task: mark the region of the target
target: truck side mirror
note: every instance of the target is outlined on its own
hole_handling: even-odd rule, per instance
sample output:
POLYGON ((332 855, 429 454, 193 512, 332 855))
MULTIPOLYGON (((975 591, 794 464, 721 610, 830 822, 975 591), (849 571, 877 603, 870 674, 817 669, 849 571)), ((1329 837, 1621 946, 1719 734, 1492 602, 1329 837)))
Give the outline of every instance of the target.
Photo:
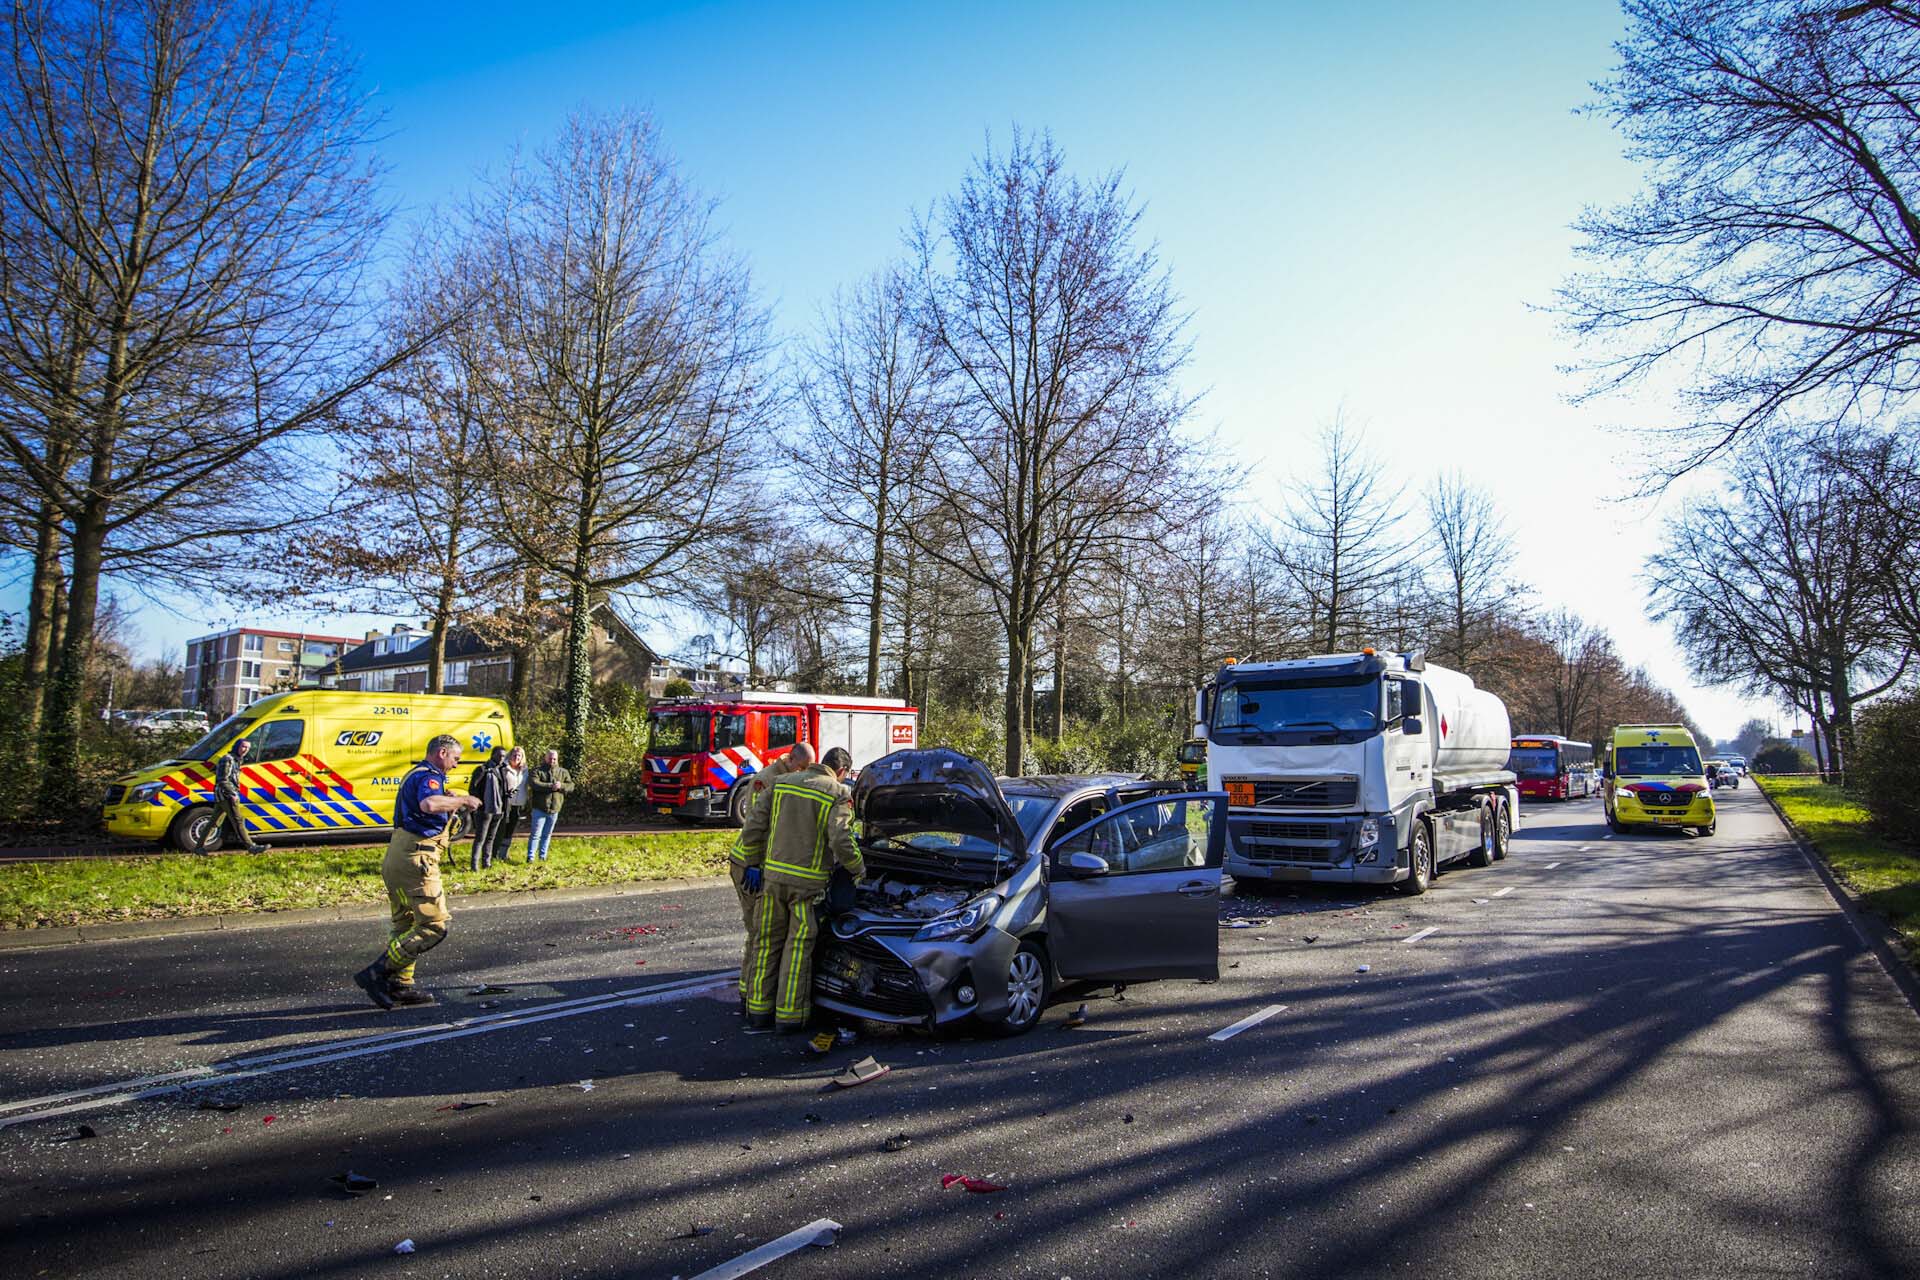
POLYGON ((1423 723, 1420 717, 1416 715, 1406 715, 1403 720, 1403 733, 1410 735, 1419 735, 1423 730, 1423 723))

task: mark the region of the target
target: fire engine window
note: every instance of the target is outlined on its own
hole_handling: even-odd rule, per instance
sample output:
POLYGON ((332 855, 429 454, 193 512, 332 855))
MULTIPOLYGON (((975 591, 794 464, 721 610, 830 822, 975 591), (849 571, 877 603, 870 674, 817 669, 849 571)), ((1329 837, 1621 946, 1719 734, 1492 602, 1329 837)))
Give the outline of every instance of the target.
POLYGON ((746 746, 746 723, 744 715, 722 715, 715 717, 712 749, 716 751, 746 746))
POLYGON ((768 718, 767 737, 766 747, 771 749, 795 744, 798 740, 798 717, 794 715, 773 715, 768 718))
POLYGON ((250 761, 255 763, 289 758, 299 752, 304 726, 303 720, 269 721, 247 736, 251 746, 250 761))

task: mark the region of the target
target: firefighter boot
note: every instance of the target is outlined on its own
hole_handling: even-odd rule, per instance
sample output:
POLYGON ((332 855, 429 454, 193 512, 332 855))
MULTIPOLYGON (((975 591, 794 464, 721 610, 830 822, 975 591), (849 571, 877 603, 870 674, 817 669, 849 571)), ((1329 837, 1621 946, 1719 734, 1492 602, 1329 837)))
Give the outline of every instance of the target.
POLYGON ((387 993, 396 1006, 405 1007, 431 1006, 437 1003, 436 997, 430 992, 423 990, 412 982, 390 982, 387 987, 387 993))
POLYGON ((391 1010, 395 1005, 395 1000, 388 990, 389 973, 384 955, 354 975, 353 980, 377 1006, 384 1010, 391 1010))

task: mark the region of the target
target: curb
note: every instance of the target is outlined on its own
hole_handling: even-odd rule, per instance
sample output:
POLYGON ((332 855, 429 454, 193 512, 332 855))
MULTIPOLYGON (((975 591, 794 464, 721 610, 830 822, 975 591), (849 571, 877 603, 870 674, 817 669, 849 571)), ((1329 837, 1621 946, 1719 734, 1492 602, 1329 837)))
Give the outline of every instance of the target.
MULTIPOLYGON (((389 911, 375 903, 353 903, 330 907, 272 912, 186 917, 0 931, 0 953, 170 936, 357 921, 370 922, 388 920, 389 911)), ((460 911, 487 910, 527 904, 529 900, 542 904, 611 897, 691 891, 726 882, 726 873, 713 876, 470 894, 451 898, 450 906, 460 911)))
POLYGON ((1797 848, 1812 867, 1856 933, 1898 988, 1916 1015, 1920 1015, 1920 976, 1902 938, 1883 917, 1862 904, 1854 891, 1842 882, 1811 841, 1786 814, 1776 799, 1765 788, 1755 785, 1797 848))

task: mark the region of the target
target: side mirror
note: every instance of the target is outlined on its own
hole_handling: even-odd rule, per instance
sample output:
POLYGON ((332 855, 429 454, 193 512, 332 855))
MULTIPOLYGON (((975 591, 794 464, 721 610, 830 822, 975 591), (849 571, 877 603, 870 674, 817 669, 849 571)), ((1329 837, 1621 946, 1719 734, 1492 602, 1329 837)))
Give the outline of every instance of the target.
POLYGON ((1102 876, 1109 873, 1110 868, 1106 859, 1086 851, 1076 851, 1069 855, 1066 864, 1067 869, 1077 876, 1102 876))
POLYGON ((1420 717, 1415 715, 1404 716, 1403 725, 1403 733, 1410 735, 1419 735, 1423 730, 1423 723, 1420 717))

